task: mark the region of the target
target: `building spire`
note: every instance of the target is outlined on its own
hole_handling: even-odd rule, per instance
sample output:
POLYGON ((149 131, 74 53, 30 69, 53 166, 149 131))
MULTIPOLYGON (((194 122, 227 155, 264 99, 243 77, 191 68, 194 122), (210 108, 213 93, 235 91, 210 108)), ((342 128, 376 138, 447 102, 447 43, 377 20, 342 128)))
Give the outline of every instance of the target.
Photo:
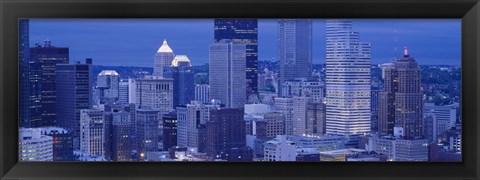
POLYGON ((409 57, 408 50, 406 46, 404 49, 404 57, 409 57))
POLYGON ((173 53, 173 51, 169 46, 166 40, 167 39, 164 39, 162 45, 157 52, 169 53, 173 53))

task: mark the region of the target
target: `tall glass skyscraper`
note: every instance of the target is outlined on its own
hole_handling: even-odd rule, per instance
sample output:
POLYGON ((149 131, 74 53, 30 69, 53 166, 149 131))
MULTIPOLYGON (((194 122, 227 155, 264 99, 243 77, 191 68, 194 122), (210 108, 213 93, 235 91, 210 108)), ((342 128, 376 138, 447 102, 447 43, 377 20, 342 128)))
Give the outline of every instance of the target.
POLYGON ((74 133, 74 148, 76 149, 80 148, 80 110, 85 109, 91 109, 93 105, 92 100, 92 59, 87 58, 85 65, 78 62, 75 64, 57 64, 56 66, 57 84, 56 82, 57 98, 60 100, 56 102, 57 126, 62 127, 74 133))
POLYGON ((176 55, 174 59, 169 67, 164 68, 164 78, 173 78, 173 107, 175 108, 179 105, 184 105, 190 103, 190 101, 194 100, 195 96, 194 74, 191 63, 189 59, 186 55, 176 55))
POLYGON ((326 119, 326 134, 332 134, 345 135, 369 133, 370 129, 371 112, 370 105, 370 93, 371 88, 370 79, 371 56, 370 55, 370 44, 365 42, 361 42, 359 38, 359 33, 352 30, 352 22, 345 20, 327 20, 326 23, 326 119))
POLYGON ((52 126, 56 125, 56 76, 56 64, 69 64, 69 48, 65 47, 58 47, 52 46, 51 41, 46 40, 43 46, 38 45, 34 47, 30 48, 30 58, 34 63, 38 65, 37 69, 30 74, 40 78, 40 84, 41 114, 41 122, 35 125, 43 127, 48 126, 52 126))
POLYGON ((20 19, 19 22, 19 79, 19 101, 20 99, 19 105, 20 127, 30 127, 31 116, 31 112, 30 105, 33 101, 30 101, 30 88, 29 63, 30 59, 29 50, 29 19, 20 19))
POLYGON ((251 95, 258 95, 258 80, 257 82, 258 74, 258 19, 214 19, 214 40, 217 42, 223 39, 228 39, 235 43, 242 44, 246 44, 246 69, 245 67, 246 75, 246 100, 251 95))
POLYGON ((282 84, 286 81, 298 78, 310 78, 312 73, 312 20, 306 19, 282 19, 278 21, 278 49, 279 75, 278 95, 282 96, 282 84))
POLYGON ((245 70, 246 48, 244 44, 235 44, 229 40, 220 40, 222 41, 210 45, 209 50, 209 73, 210 95, 210 99, 220 100, 222 104, 225 104, 227 108, 243 108, 246 102, 245 95, 246 91, 245 90, 245 70))

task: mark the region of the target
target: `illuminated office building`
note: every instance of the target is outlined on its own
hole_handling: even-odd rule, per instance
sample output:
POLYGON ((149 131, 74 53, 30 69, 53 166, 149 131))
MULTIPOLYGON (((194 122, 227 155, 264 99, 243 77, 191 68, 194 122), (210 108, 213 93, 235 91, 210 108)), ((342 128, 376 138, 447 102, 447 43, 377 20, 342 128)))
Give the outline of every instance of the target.
POLYGON ((352 22, 345 20, 327 20, 326 23, 326 134, 333 134, 344 135, 370 133, 371 112, 370 105, 370 69, 371 65, 370 48, 370 44, 360 41, 359 33, 352 30, 352 22))
POLYGON ((172 64, 171 63, 175 56, 172 49, 169 46, 166 40, 164 39, 162 44, 155 55, 154 60, 154 67, 153 76, 156 76, 163 77, 164 69, 164 67, 168 67, 172 64))
POLYGON ((58 47, 52 46, 51 41, 46 40, 43 45, 37 45, 34 47, 30 48, 30 77, 39 81, 39 87, 32 86, 33 90, 32 92, 40 92, 38 97, 35 98, 40 101, 41 117, 41 121, 32 121, 31 127, 35 127, 56 126, 56 99, 57 101, 56 92, 56 64, 69 64, 69 48, 63 47, 58 47))
POLYGON ((100 110, 88 109, 82 109, 80 114, 81 114, 80 122, 81 126, 80 127, 80 151, 92 157, 103 157, 105 154, 104 146, 105 140, 105 120, 104 111, 100 110))
POLYGON ((210 99, 221 100, 221 103, 226 105, 226 108, 243 108, 246 102, 245 93, 245 68, 246 48, 245 44, 235 44, 229 40, 221 40, 221 41, 211 44, 209 48, 210 55, 209 62, 209 71, 210 99))
POLYGON ((414 58, 409 56, 407 48, 405 48, 403 57, 388 65, 384 65, 383 75, 385 84, 384 91, 379 93, 379 135, 393 135, 395 127, 402 128, 404 133, 400 136, 407 138, 416 138, 424 136, 423 131, 423 93, 421 92, 420 79, 420 69, 414 58))
POLYGON ((19 143, 18 141, 19 149, 19 161, 53 161, 53 139, 51 136, 43 135, 41 133, 41 129, 35 128, 20 128, 19 133, 19 143))

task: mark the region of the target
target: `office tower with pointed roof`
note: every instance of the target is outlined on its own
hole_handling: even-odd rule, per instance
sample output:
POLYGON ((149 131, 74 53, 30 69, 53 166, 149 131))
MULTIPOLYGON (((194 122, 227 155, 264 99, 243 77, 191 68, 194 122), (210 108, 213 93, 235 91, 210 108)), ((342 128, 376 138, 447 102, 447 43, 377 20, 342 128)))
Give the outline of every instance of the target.
POLYGON ((379 134, 384 135, 394 135, 395 128, 398 128, 402 130, 401 136, 408 139, 423 137, 423 95, 420 88, 420 69, 414 58, 409 56, 407 47, 405 48, 403 57, 385 67, 383 77, 384 77, 385 85, 384 91, 379 94, 379 134))
POLYGON ((172 49, 169 46, 166 40, 167 39, 164 39, 162 44, 155 55, 154 62, 154 68, 153 75, 155 76, 159 76, 163 77, 163 68, 165 67, 169 67, 171 64, 175 56, 172 49))
POLYGON ((370 44, 365 42, 360 41, 360 37, 358 32, 353 31, 352 26, 352 22, 347 20, 327 20, 326 23, 326 134, 350 135, 369 133, 371 120, 370 97, 371 85, 370 81, 371 77, 370 71, 371 67, 370 44))

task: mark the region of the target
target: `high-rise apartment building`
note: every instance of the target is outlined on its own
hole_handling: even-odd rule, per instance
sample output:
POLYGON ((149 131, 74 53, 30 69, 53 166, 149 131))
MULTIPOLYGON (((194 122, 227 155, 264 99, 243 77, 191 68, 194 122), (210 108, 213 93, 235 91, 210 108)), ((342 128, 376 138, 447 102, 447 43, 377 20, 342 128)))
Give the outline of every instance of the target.
POLYGON ((351 21, 343 20, 327 20, 326 23, 326 133, 332 134, 344 135, 370 133, 371 112, 370 105, 370 69, 371 63, 370 48, 370 44, 365 42, 361 42, 358 32, 353 31, 351 21))
POLYGON ((245 72, 246 50, 245 44, 236 44, 229 40, 221 40, 210 45, 209 50, 209 74, 210 96, 211 99, 220 100, 222 104, 226 104, 226 108, 243 108, 246 101, 245 94, 245 72))
POLYGON ((292 80, 296 78, 310 78, 312 74, 312 20, 306 19, 280 19, 277 24, 278 34, 278 48, 279 78, 278 95, 282 96, 282 84, 286 81, 292 80))
POLYGON ((252 95, 258 96, 258 86, 257 82, 258 66, 258 19, 214 19, 214 40, 217 42, 223 39, 229 39, 234 43, 246 45, 246 61, 244 62, 246 65, 245 69, 246 85, 246 100, 252 95))

